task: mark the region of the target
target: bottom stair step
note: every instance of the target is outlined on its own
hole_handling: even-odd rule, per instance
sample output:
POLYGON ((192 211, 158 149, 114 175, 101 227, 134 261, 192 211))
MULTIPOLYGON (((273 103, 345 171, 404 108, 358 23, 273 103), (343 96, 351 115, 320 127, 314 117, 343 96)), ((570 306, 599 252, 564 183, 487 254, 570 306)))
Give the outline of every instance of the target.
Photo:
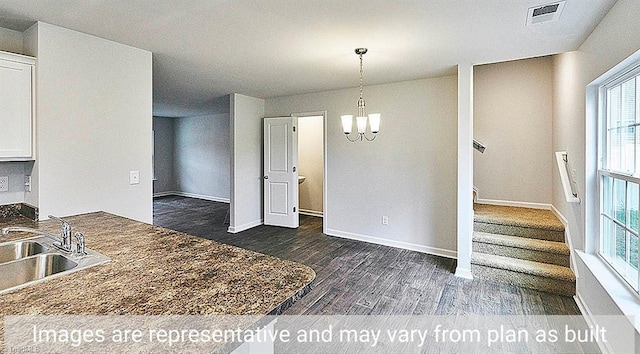
POLYGON ((501 282, 505 282, 514 285, 566 296, 575 296, 575 276, 570 268, 556 265, 481 253, 473 252, 471 258, 472 268, 474 276, 486 279, 501 282))

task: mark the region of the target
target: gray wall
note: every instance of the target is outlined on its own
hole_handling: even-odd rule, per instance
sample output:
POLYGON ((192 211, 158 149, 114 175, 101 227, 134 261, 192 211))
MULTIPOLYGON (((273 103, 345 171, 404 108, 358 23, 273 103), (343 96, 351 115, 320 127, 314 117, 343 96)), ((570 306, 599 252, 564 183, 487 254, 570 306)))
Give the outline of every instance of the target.
MULTIPOLYGON (((597 118, 593 114, 592 109, 586 111, 586 86, 591 82, 626 58, 640 49, 640 23, 637 19, 637 15, 640 11, 640 2, 636 0, 619 0, 576 52, 562 53, 554 58, 553 139, 553 151, 563 150, 567 151, 571 167, 577 170, 577 188, 581 203, 567 203, 557 169, 553 172, 553 204, 566 220, 571 242, 575 249, 592 252, 598 237, 598 230, 593 230, 588 235, 585 231, 585 225, 596 219, 597 215, 587 214, 586 205, 592 205, 598 201, 594 170, 596 165, 595 150, 597 118), (587 151, 591 152, 588 158, 587 151), (587 182, 591 184, 588 189, 587 182)), ((608 279, 616 279, 611 273, 597 271, 598 267, 593 265, 602 261, 596 256, 589 255, 577 258, 577 291, 579 301, 583 303, 588 313, 595 315, 636 315, 640 304, 637 295, 631 294, 627 287, 620 284, 613 290, 606 291, 601 284, 612 284, 608 279), (627 304, 627 310, 623 312, 620 306, 623 302, 627 304), (618 293, 614 300, 612 294, 618 293)), ((640 344, 640 335, 636 332, 636 349, 640 344)), ((636 320, 636 330, 640 330, 640 321, 636 320)), ((609 341, 617 339, 609 337, 609 341)))
POLYGON ((176 194, 224 202, 229 202, 230 184, 230 117, 228 113, 201 116, 174 118, 154 117, 154 129, 155 139, 154 155, 155 167, 154 195, 176 194))
MULTIPOLYGON (((25 168, 28 168, 29 163, 21 162, 0 162, 0 176, 5 176, 9 177, 9 192, 0 192, 0 205, 19 203, 24 202, 25 196, 24 188, 25 168)), ((4 51, 23 54, 23 36, 22 32, 14 31, 0 27, 0 51, 4 51)))
POLYGON ((174 148, 173 171, 175 190, 183 193, 220 201, 228 201, 230 193, 230 116, 227 112, 222 114, 177 118, 174 124, 174 148))
POLYGON ((478 66, 474 67, 474 137, 487 146, 484 154, 474 151, 474 184, 479 190, 479 198, 486 200, 516 202, 552 204, 552 169, 554 165, 552 150, 552 110, 553 74, 551 57, 529 59, 478 66))
POLYGON ((23 47, 23 33, 16 31, 0 27, 0 50, 5 51, 21 54, 24 54, 23 47))
POLYGON ((25 51, 37 58, 37 153, 34 174, 36 188, 25 199, 37 203, 42 218, 50 214, 63 216, 102 210, 144 222, 152 222, 152 56, 150 52, 49 24, 39 22, 25 32, 25 51), (140 184, 129 185, 130 171, 140 171, 140 184))
POLYGON ((235 233, 262 224, 263 214, 262 215, 263 185, 262 153, 264 106, 265 100, 233 93, 230 97, 231 165, 231 199, 229 231, 235 233))
POLYGON ((452 257, 456 256, 457 126, 457 76, 436 78, 364 87, 368 112, 378 112, 382 114, 381 130, 376 140, 371 142, 352 143, 346 140, 341 128, 340 115, 356 113, 357 88, 267 99, 265 105, 265 116, 286 116, 294 113, 327 111, 327 195, 327 203, 324 207, 325 226, 329 234, 407 248, 452 257), (388 216, 389 225, 382 225, 382 216, 388 216))
POLYGON ((174 126, 175 118, 153 117, 154 143, 154 184, 153 193, 156 194, 175 191, 174 172, 174 126))

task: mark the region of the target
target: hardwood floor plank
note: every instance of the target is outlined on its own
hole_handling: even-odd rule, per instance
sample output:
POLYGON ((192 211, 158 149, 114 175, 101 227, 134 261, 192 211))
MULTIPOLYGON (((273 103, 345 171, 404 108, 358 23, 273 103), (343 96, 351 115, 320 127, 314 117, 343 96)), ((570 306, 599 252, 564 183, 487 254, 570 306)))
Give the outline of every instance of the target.
POLYGON ((443 314, 485 314, 489 315, 520 314, 575 315, 580 313, 573 299, 505 284, 475 280, 471 281, 454 277, 456 260, 412 251, 324 235, 322 231, 323 218, 300 215, 300 228, 292 229, 268 226, 259 226, 234 235, 227 232, 228 224, 223 223, 230 204, 190 198, 170 196, 154 199, 154 224, 178 231, 308 265, 316 271, 317 276, 310 293, 292 305, 284 314, 418 314, 422 315, 443 314))

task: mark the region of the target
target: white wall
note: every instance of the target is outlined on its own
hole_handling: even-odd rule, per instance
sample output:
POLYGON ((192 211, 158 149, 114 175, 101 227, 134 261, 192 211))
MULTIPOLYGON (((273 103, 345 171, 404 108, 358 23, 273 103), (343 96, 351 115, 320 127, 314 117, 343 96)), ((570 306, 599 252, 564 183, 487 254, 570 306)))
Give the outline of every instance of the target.
POLYGON ((0 27, 0 50, 5 51, 21 54, 24 54, 23 45, 23 33, 21 32, 8 29, 0 27))
POLYGON ((314 214, 322 214, 323 210, 323 171, 324 162, 323 158, 324 142, 323 136, 324 126, 324 121, 323 116, 298 117, 298 174, 306 178, 304 182, 299 185, 299 208, 301 212, 306 212, 314 214))
POLYGON ((175 131, 173 171, 175 183, 175 190, 181 192, 205 197, 221 201, 228 201, 230 193, 230 117, 228 113, 191 117, 175 118, 175 131))
POLYGON ((550 204, 552 200, 552 110, 553 76, 551 56, 484 65, 474 67, 474 137, 487 147, 484 153, 474 152, 474 184, 479 190, 479 199, 550 204))
POLYGON ((230 101, 231 173, 231 190, 230 221, 229 232, 235 233, 262 224, 262 192, 263 186, 262 151, 264 107, 265 100, 237 94, 230 94, 230 101))
POLYGON ((67 29, 40 22, 27 31, 26 44, 37 58, 37 156, 38 204, 42 218, 49 214, 68 215, 102 210, 146 222, 152 222, 152 58, 149 52, 67 29), (129 185, 129 173, 132 169, 140 172, 140 185, 129 185))
POLYGON ((265 106, 266 116, 286 116, 293 113, 327 111, 327 202, 324 206, 325 225, 329 234, 403 247, 455 257, 456 243, 457 80, 455 76, 364 87, 368 112, 378 112, 382 114, 381 130, 374 142, 351 143, 345 139, 340 122, 340 114, 352 114, 357 110, 358 89, 348 89, 267 99, 265 106), (382 215, 388 216, 389 225, 382 225, 382 215))
POLYGON ((154 172, 155 178, 153 184, 153 190, 154 194, 159 193, 175 191, 174 174, 174 126, 175 118, 153 117, 154 143, 154 172))
MULTIPOLYGON (((640 23, 637 19, 637 15, 640 11, 640 2, 633 0, 619 0, 577 51, 554 56, 553 139, 553 151, 566 150, 573 168, 578 171, 577 182, 578 195, 583 201, 579 204, 569 204, 565 200, 557 170, 553 172, 553 204, 566 219, 574 248, 591 250, 587 241, 596 235, 585 235, 584 224, 593 220, 594 215, 585 215, 585 204, 596 199, 595 190, 586 190, 587 181, 592 184, 596 178, 591 168, 596 165, 594 160, 586 160, 585 151, 593 146, 596 138, 591 129, 595 123, 595 118, 589 115, 589 123, 585 119, 586 115, 585 86, 624 59, 640 49, 640 23)), ((608 293, 598 284, 592 272, 580 258, 578 258, 578 276, 577 283, 578 295, 593 314, 623 314, 608 293)), ((636 300, 636 314, 640 301, 636 300)), ((636 334, 636 347, 640 344, 636 334)))

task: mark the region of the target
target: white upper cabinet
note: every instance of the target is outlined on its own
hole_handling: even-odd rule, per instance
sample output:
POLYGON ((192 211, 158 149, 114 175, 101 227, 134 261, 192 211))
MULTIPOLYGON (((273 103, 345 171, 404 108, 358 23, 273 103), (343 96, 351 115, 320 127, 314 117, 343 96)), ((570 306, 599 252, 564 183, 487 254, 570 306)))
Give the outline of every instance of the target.
POLYGON ((34 91, 35 85, 35 58, 0 51, 0 161, 12 161, 29 160, 34 158, 34 138, 33 140, 35 105, 34 91))

